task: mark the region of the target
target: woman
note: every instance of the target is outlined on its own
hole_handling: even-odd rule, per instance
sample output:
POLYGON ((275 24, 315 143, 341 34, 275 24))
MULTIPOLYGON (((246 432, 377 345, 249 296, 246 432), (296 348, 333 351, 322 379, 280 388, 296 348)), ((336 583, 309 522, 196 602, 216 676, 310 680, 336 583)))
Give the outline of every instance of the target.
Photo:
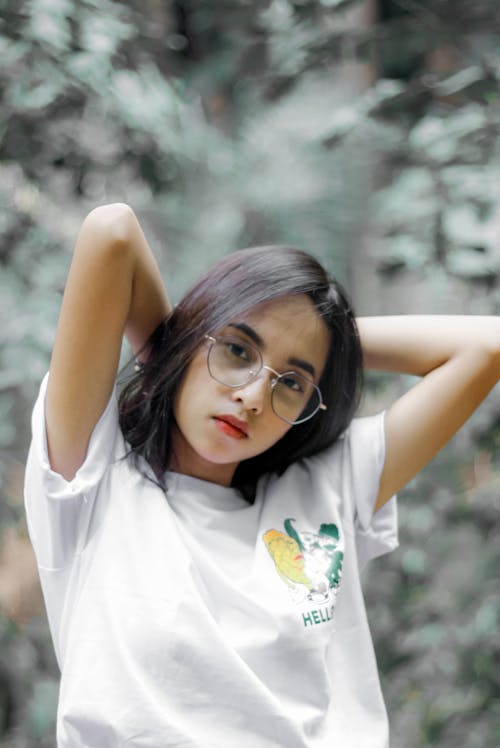
POLYGON ((500 377, 500 321, 489 317, 394 317, 355 319, 341 288, 307 254, 284 247, 244 250, 221 260, 172 311, 156 264, 132 209, 119 204, 94 209, 82 225, 65 291, 52 359, 33 414, 33 440, 26 473, 26 500, 29 528, 38 561, 53 639, 62 674, 58 720, 58 746, 185 746, 257 748, 341 745, 345 748, 382 748, 388 745, 388 726, 360 587, 360 570, 368 560, 397 546, 395 493, 447 442, 484 398, 500 377), (352 420, 358 401, 361 361, 365 366, 422 376, 422 380, 381 415, 352 420), (116 403, 113 392, 124 331, 138 358, 138 369, 116 403))

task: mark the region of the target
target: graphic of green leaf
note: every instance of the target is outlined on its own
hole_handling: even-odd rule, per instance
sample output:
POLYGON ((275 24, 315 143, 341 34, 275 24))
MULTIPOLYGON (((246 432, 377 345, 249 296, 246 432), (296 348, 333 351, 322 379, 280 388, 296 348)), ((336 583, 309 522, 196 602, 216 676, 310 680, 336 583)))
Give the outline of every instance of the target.
POLYGON ((332 523, 328 524, 322 523, 319 529, 319 533, 324 535, 328 535, 333 538, 337 541, 339 540, 339 533, 338 529, 336 525, 332 523))
POLYGON ((300 536, 295 529, 292 524, 295 520, 294 518, 287 518, 284 523, 284 527, 288 535, 294 539, 298 544, 301 551, 305 550, 304 549, 300 536))
POLYGON ((330 586, 334 588, 338 587, 340 579, 342 568, 343 554, 341 551, 337 551, 332 554, 332 558, 331 563, 326 575, 330 582, 330 586))

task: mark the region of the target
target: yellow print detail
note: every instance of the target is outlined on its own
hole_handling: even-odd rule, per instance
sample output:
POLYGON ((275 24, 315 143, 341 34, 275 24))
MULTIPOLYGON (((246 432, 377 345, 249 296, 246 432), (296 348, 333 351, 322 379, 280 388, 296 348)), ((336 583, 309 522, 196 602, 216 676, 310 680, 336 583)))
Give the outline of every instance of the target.
POLYGON ((293 526, 294 518, 287 518, 284 522, 284 531, 269 529, 263 535, 263 540, 276 568, 277 573, 288 589, 292 601, 297 605, 314 603, 323 604, 334 600, 341 579, 343 556, 343 546, 337 525, 330 523, 323 523, 317 532, 299 531, 293 526))

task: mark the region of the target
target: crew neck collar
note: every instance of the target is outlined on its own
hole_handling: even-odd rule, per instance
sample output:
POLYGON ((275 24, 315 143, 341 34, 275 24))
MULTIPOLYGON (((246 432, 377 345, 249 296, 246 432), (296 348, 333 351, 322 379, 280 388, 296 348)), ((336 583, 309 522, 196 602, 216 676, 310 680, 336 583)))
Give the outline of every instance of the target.
POLYGON ((170 502, 176 504, 178 498, 180 504, 187 499, 219 510, 232 510, 246 508, 249 504, 238 489, 232 486, 225 486, 207 481, 196 477, 170 471, 165 471, 164 480, 170 502))

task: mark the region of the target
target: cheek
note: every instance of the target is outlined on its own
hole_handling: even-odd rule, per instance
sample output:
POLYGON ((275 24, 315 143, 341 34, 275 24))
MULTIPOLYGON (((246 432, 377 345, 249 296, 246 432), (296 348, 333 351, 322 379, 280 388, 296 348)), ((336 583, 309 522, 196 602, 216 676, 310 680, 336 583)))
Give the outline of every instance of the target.
POLYGON ((274 413, 271 414, 268 425, 263 429, 262 442, 263 440, 262 451, 266 450, 273 446, 283 438, 287 434, 291 427, 291 426, 277 419, 274 413))
POLYGON ((194 359, 189 366, 179 386, 174 400, 173 411, 176 421, 182 420, 184 415, 188 414, 197 409, 197 402, 204 399, 208 384, 206 376, 206 364, 203 358, 200 360, 194 359))

